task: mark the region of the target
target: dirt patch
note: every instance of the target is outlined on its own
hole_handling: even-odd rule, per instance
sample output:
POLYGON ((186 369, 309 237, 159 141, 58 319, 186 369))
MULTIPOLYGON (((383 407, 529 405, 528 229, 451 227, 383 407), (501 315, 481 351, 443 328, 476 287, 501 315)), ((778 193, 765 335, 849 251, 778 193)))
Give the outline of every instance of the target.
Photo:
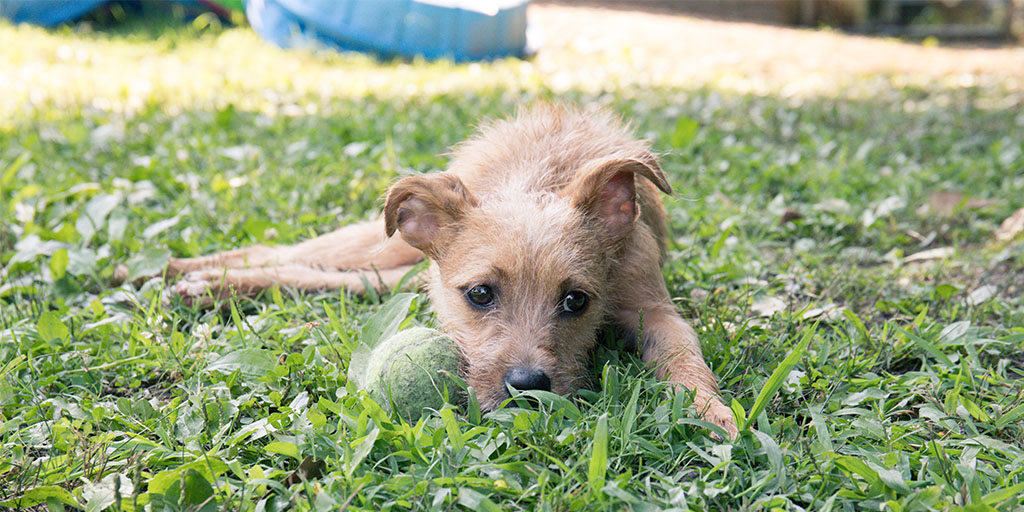
POLYGON ((647 74, 654 81, 677 84, 727 79, 744 80, 773 88, 801 82, 811 89, 870 75, 902 75, 923 80, 943 80, 955 86, 966 87, 998 82, 1011 91, 1024 90, 1024 47, 984 48, 932 47, 890 39, 845 34, 834 31, 796 28, 704 19, 681 15, 561 5, 542 4, 530 6, 530 21, 539 28, 544 41, 536 62, 545 67, 579 70, 589 65, 631 69, 634 73, 647 74))

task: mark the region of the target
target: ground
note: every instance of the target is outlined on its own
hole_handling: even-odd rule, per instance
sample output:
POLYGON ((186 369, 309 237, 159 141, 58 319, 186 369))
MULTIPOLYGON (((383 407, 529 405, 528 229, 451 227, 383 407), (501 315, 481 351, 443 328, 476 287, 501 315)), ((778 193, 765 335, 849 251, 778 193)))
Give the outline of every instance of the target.
POLYGON ((1024 49, 938 47, 840 34, 640 13, 541 5, 530 14, 547 39, 536 58, 479 64, 379 62, 367 57, 274 49, 246 29, 167 19, 82 24, 50 30, 0 25, 0 377, 0 506, 105 509, 354 509, 579 510, 583 509, 1014 510, 1024 506, 1024 356, 1024 238, 1003 221, 1024 205, 1024 49), (543 395, 538 406, 482 414, 471 405, 443 409, 411 425, 387 414, 346 378, 349 358, 358 341, 400 326, 433 324, 428 305, 408 288, 369 297, 276 289, 262 296, 201 310, 166 294, 159 278, 114 285, 114 269, 124 263, 134 279, 159 269, 170 255, 189 256, 255 243, 290 243, 375 214, 383 191, 399 176, 444 168, 444 150, 471 133, 475 124, 541 98, 615 109, 655 146, 677 193, 666 201, 674 234, 664 275, 681 311, 698 328, 706 357, 745 431, 734 442, 715 441, 683 393, 672 395, 609 335, 595 356, 595 388, 566 399, 543 395))

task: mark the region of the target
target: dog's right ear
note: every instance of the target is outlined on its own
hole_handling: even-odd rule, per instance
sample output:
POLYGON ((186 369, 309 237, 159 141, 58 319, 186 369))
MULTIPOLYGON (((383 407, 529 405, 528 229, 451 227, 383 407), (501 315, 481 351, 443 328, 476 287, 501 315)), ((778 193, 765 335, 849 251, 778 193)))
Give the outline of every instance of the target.
POLYGON ((477 202, 457 176, 443 172, 439 173, 404 178, 392 186, 385 201, 384 212, 386 232, 389 237, 398 231, 406 242, 435 259, 440 252, 438 248, 443 246, 440 242, 454 231, 458 220, 471 208, 476 206, 477 202))
POLYGON ((570 196, 573 206, 601 222, 605 233, 611 241, 618 241, 629 233, 639 215, 639 205, 637 199, 637 176, 652 182, 660 191, 670 194, 671 188, 662 171, 653 158, 648 161, 629 158, 597 161, 583 169, 569 185, 564 193, 570 196))

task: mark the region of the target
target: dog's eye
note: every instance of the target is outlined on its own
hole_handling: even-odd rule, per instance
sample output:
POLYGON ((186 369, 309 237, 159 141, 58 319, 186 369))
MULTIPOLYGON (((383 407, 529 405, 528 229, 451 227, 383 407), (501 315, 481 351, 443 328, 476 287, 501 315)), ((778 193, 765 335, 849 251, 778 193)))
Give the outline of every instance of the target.
POLYGON ((565 295, 560 305, 561 310, 560 313, 566 316, 575 316, 583 313, 588 305, 589 297, 586 293, 580 290, 572 290, 565 295))
POLYGON ((484 285, 475 285, 466 292, 466 297, 474 306, 481 307, 488 307, 494 304, 494 294, 490 286, 484 285))

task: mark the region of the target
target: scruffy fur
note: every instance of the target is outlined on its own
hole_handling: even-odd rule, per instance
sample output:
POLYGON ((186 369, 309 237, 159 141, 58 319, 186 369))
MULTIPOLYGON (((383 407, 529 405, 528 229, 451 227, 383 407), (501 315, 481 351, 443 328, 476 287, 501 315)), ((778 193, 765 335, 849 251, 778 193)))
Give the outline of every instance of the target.
POLYGON ((483 408, 494 409, 508 396, 503 376, 513 367, 535 368, 549 376, 551 391, 564 394, 577 390, 586 380, 598 329, 609 322, 623 333, 643 333, 638 343, 643 361, 654 366, 657 376, 695 391, 695 403, 706 419, 723 427, 733 437, 737 430, 730 410, 718 400, 716 380, 704 361, 695 332, 676 312, 659 269, 665 256, 666 218, 658 192, 671 193, 670 186, 646 144, 633 138, 613 116, 557 105, 541 105, 483 127, 479 134, 455 148, 448 171, 404 178, 391 186, 380 221, 351 225, 294 246, 252 247, 205 257, 171 260, 167 274, 182 277, 172 290, 189 299, 200 300, 231 294, 253 294, 276 283, 306 290, 344 287, 361 292, 366 281, 382 288, 392 286, 425 256, 431 261, 424 283, 442 328, 457 341, 466 362, 468 383, 476 389, 483 408), (567 315, 558 308, 569 291, 584 292, 590 301, 578 315, 567 315), (475 306, 467 299, 467 290, 482 284, 493 290, 494 302, 486 307, 475 306))

